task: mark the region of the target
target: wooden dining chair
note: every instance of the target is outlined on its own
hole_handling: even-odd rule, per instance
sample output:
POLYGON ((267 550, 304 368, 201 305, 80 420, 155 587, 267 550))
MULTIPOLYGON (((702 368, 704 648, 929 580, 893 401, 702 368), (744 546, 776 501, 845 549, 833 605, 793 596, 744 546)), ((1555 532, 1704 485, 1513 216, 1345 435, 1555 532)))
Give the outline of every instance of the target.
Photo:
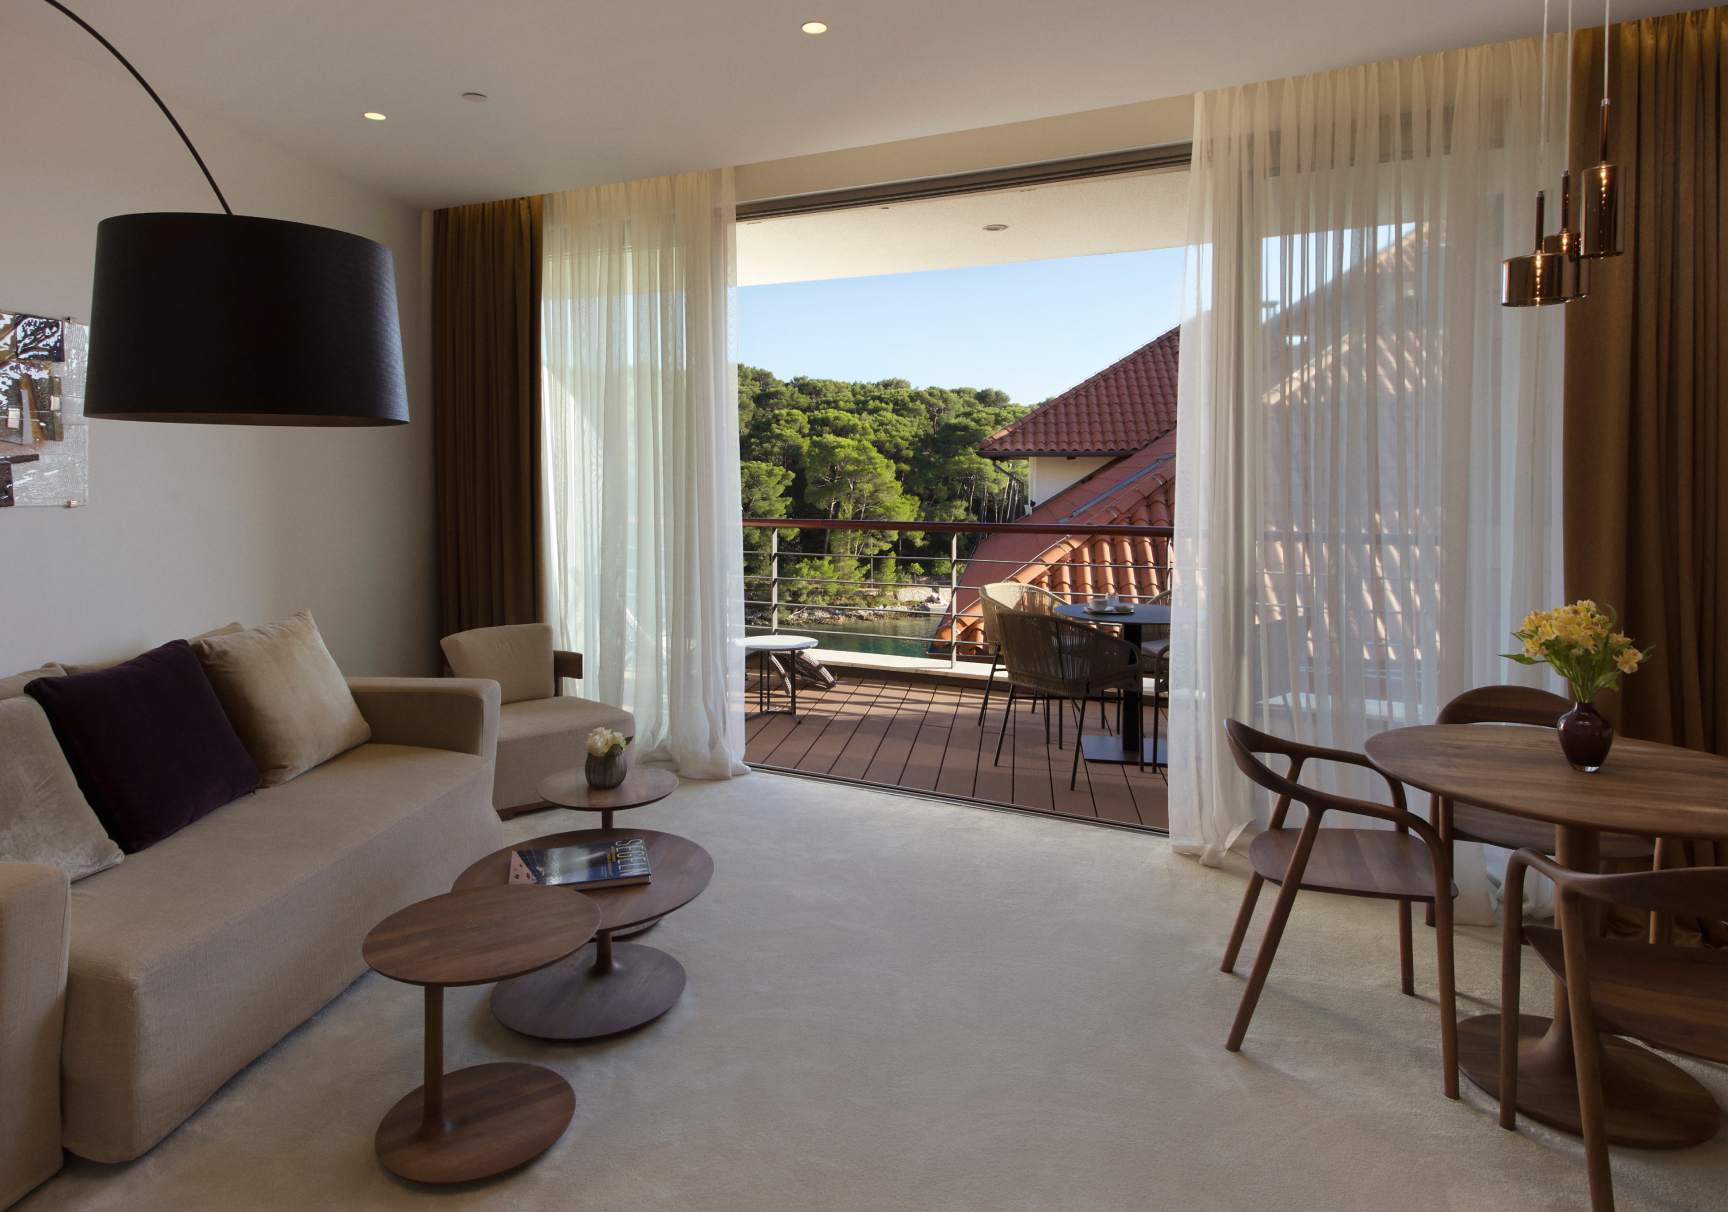
MULTIPOLYGON (((1430 822, 1438 832, 1447 851, 1449 870, 1452 866, 1456 842, 1478 842, 1510 850, 1528 847, 1552 856, 1555 848, 1555 830, 1551 824, 1468 804, 1459 804, 1443 796, 1430 796, 1430 822)), ((1440 711, 1437 724, 1512 724, 1557 728, 1560 716, 1572 706, 1567 699, 1539 688, 1517 685, 1494 685, 1470 689, 1450 700, 1440 711)), ((1654 851, 1651 841, 1629 835, 1605 833, 1601 835, 1601 857, 1604 862, 1649 861, 1654 851)), ((1430 910, 1426 924, 1434 925, 1434 916, 1430 910)))
POLYGON ((999 762, 1015 695, 1024 692, 1080 706, 1069 789, 1076 787, 1085 722, 1085 703, 1134 688, 1144 678, 1144 656, 1138 646, 1078 621, 1058 616, 1003 609, 997 617, 1004 669, 1011 688, 994 762, 999 762))
POLYGON ((1611 1212, 1614 1206, 1600 1071, 1600 1032, 1630 1036, 1664 1048, 1719 1062, 1728 1062, 1728 956, 1713 948, 1602 938, 1586 919, 1585 900, 1652 913, 1719 918, 1728 916, 1728 867, 1705 867, 1606 875, 1570 870, 1529 848, 1517 851, 1508 866, 1503 920, 1499 1122, 1503 1128, 1515 1129, 1518 1071, 1518 1029, 1522 944, 1526 941, 1566 986, 1571 1018, 1574 1061, 1593 1212, 1611 1212), (1532 868, 1555 882, 1558 929, 1522 923, 1524 876, 1532 868))
POLYGON ((1376 770, 1362 754, 1307 745, 1264 734, 1232 718, 1223 724, 1235 764, 1249 779, 1278 796, 1268 827, 1251 842, 1247 856, 1253 869, 1220 970, 1233 971, 1264 882, 1281 886, 1226 1045, 1231 1052, 1240 1049, 1299 889, 1391 900, 1397 902, 1402 992, 1414 997, 1411 904, 1417 902, 1434 903, 1439 927, 1436 932, 1444 1094, 1458 1099, 1457 1024, 1451 920, 1454 895, 1447 852, 1434 827, 1408 810, 1403 785, 1376 770), (1310 761, 1334 762, 1373 770, 1388 782, 1392 807, 1321 791, 1298 781, 1310 761), (1388 823, 1392 828, 1320 828, 1327 812, 1365 817, 1388 823), (1303 804, 1307 817, 1298 829, 1285 823, 1293 802, 1303 804), (1260 758, 1268 753, 1289 759, 1288 773, 1278 774, 1260 758))

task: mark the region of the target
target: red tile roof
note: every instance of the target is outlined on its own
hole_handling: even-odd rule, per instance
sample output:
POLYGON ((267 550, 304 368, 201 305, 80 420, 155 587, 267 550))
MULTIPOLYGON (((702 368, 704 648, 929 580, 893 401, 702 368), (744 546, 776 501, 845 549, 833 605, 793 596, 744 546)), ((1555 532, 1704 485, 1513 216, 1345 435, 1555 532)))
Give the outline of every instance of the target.
POLYGON ((990 458, 1017 458, 1037 455, 1076 456, 1126 455, 1138 451, 1175 428, 1176 423, 1180 328, 1170 330, 1066 392, 1042 404, 1012 424, 991 435, 979 446, 979 452, 990 458))
MULTIPOLYGON (((1096 537, 1086 534, 1086 525, 1173 525, 1176 435, 1173 428, 1139 450, 1073 484, 1019 520, 1035 524, 1074 525, 1073 535, 995 533, 988 535, 968 561, 954 600, 962 640, 982 640, 982 619, 976 591, 986 583, 1010 580, 1037 585, 1077 601, 1095 593, 1116 592, 1132 599, 1151 600, 1168 590, 1169 539, 1148 537, 1096 537)), ((952 633, 952 622, 944 622, 934 638, 945 641, 952 633)))

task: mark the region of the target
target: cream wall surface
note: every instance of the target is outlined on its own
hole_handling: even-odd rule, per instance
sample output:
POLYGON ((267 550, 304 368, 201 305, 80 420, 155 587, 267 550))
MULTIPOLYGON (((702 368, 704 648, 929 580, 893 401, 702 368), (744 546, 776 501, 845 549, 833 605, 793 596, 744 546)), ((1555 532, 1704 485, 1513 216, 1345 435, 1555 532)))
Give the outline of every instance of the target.
MULTIPOLYGON (((431 672, 435 655, 429 404, 425 328, 421 307, 420 217, 416 211, 292 157, 203 113, 181 107, 178 113, 237 212, 338 227, 382 242, 394 251, 413 424, 389 429, 291 429, 92 422, 90 504, 77 510, 0 509, 0 673, 53 659, 80 661, 122 656, 232 620, 258 622, 310 607, 337 661, 349 674, 431 672)), ((0 77, 0 106, 12 130, 0 192, 0 308, 88 319, 95 226, 105 216, 136 211, 214 209, 210 191, 166 121, 118 64, 75 59, 55 45, 36 44, 11 55, 0 77)), ((184 318, 186 374, 197 375, 197 315, 184 318)), ((67 22, 67 45, 84 36, 67 22)))

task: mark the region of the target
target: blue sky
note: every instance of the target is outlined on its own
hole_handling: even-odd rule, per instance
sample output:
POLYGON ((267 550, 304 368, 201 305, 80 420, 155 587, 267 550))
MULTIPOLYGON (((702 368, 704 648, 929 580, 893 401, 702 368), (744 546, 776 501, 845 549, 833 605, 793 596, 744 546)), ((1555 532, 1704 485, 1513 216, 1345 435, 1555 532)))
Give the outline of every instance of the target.
POLYGON ((853 381, 905 378, 915 386, 1000 388, 1018 403, 1037 403, 1071 387, 1179 322, 1184 250, 1179 248, 916 273, 739 288, 737 331, 740 360, 788 379, 799 375, 853 381))

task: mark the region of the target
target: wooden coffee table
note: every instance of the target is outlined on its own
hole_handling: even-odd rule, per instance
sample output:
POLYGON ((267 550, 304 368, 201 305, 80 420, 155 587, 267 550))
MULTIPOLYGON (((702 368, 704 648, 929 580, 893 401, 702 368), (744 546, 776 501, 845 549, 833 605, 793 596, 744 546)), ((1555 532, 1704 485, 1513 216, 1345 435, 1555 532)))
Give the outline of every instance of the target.
POLYGON ((443 894, 411 905, 380 922, 363 941, 365 963, 388 978, 425 988, 424 1084, 398 1101, 379 1124, 374 1144, 382 1165, 401 1177, 421 1183, 460 1183, 500 1174, 531 1161, 559 1138, 574 1114, 574 1092, 561 1076, 541 1066, 515 1062, 476 1065, 447 1074, 443 1072, 443 992, 446 987, 482 984, 534 972, 569 956, 591 939, 602 917, 594 902, 569 890, 507 885, 443 894))
POLYGON ((679 778, 670 771, 652 767, 632 767, 622 783, 611 789, 596 789, 588 786, 583 768, 579 767, 550 776, 539 784, 538 794, 552 804, 576 810, 601 812, 601 830, 611 830, 614 826, 613 813, 659 801, 669 795, 679 787, 679 778))
MULTIPOLYGON (((454 883, 457 891, 495 887, 507 883, 510 853, 521 846, 544 847, 643 839, 648 851, 652 874, 650 883, 593 891, 585 895, 599 908, 600 919, 594 945, 532 973, 499 983, 490 1000, 494 1015, 504 1026, 536 1038, 570 1041, 600 1038, 638 1027, 662 1015, 676 1003, 687 981, 683 968, 671 955, 641 944, 614 942, 614 934, 653 921, 689 903, 705 889, 713 874, 712 858, 699 844, 675 835, 651 830, 586 830, 544 836, 500 849, 471 865, 454 883)), ((559 887, 543 890, 567 896, 583 895, 559 887)))

